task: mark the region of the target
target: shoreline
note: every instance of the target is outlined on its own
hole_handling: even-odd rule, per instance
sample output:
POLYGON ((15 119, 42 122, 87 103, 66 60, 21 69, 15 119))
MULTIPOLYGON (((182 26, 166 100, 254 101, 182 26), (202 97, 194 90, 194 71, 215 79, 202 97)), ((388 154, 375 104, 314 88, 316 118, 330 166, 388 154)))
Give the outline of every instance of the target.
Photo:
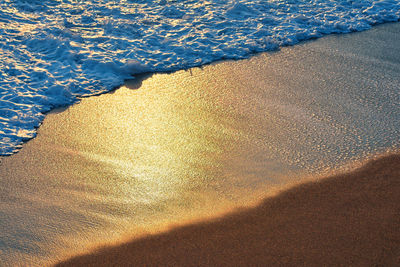
MULTIPOLYGON (((71 106, 79 104, 82 99, 103 95, 112 94, 117 90, 123 87, 127 87, 131 89, 138 89, 143 81, 155 75, 161 74, 172 74, 176 72, 185 71, 190 71, 193 69, 199 68, 201 69, 205 67, 228 62, 233 62, 238 61, 249 60, 250 58, 259 56, 263 54, 268 54, 279 53, 280 50, 300 45, 304 45, 309 42, 313 42, 318 40, 324 38, 331 36, 338 36, 355 34, 364 32, 369 31, 375 27, 378 27, 396 24, 400 24, 400 20, 396 21, 389 21, 372 25, 370 29, 366 29, 358 31, 354 31, 343 33, 332 33, 318 37, 303 40, 298 43, 294 44, 281 46, 276 49, 253 53, 243 58, 237 59, 233 59, 229 58, 225 59, 221 59, 207 63, 197 66, 188 67, 183 69, 179 69, 167 71, 151 72, 140 72, 137 74, 132 75, 132 78, 126 79, 122 85, 116 86, 109 90, 105 92, 101 92, 91 95, 86 95, 80 96, 78 102, 73 103, 55 107, 44 113, 43 111, 44 119, 48 114, 57 113, 64 111, 71 107, 71 106), (133 88, 130 87, 133 83, 133 88)), ((20 148, 16 148, 16 151, 12 152, 8 154, 0 155, 0 163, 2 158, 6 158, 14 155, 18 153, 24 146, 28 142, 36 138, 37 132, 41 126, 44 120, 43 119, 35 129, 35 137, 29 138, 21 143, 20 148)))
MULTIPOLYGON (((100 244, 112 244, 127 236, 142 236, 146 233, 158 234, 172 225, 179 225, 214 217, 242 207, 246 207, 293 185, 300 184, 309 178, 318 180, 322 173, 352 169, 367 158, 379 155, 391 148, 398 152, 399 121, 397 104, 400 64, 400 53, 395 41, 400 32, 400 23, 378 26, 370 31, 345 35, 331 36, 284 48, 280 52, 259 54, 249 59, 237 61, 226 61, 169 74, 155 74, 144 80, 129 82, 121 88, 107 94, 82 99, 81 103, 48 114, 35 139, 27 142, 19 153, 1 159, 0 174, 3 179, 0 188, 2 218, 1 227, 8 230, 0 234, 0 261, 10 265, 41 265, 53 263, 75 255, 86 253, 100 244)), ((311 205, 305 213, 313 213, 311 205)))
POLYGON ((77 256, 55 265, 59 267, 68 266, 128 266, 132 264, 136 266, 257 266, 268 263, 278 266, 320 266, 324 265, 339 266, 397 266, 400 262, 400 220, 399 216, 400 206, 400 154, 392 154, 369 161, 361 167, 348 173, 298 185, 275 196, 264 200, 257 206, 240 210, 215 219, 177 227, 163 233, 150 235, 114 246, 105 246, 85 255, 77 256))

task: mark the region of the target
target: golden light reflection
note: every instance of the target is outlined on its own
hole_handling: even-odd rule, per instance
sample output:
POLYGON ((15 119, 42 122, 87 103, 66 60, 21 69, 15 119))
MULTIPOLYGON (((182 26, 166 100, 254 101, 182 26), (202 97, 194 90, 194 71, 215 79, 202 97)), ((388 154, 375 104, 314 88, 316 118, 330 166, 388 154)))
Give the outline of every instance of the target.
POLYGON ((85 104, 71 107, 64 127, 69 137, 61 141, 68 147, 73 147, 85 158, 110 174, 91 178, 90 183, 98 184, 107 189, 107 194, 122 203, 130 203, 136 208, 141 205, 150 205, 154 210, 177 213, 184 206, 193 211, 197 205, 204 206, 206 202, 216 206, 241 199, 242 204, 247 195, 254 198, 254 192, 271 184, 264 170, 269 169, 269 174, 275 171, 282 175, 282 168, 274 163, 267 152, 264 144, 255 143, 258 133, 250 130, 255 127, 264 128, 267 120, 262 112, 251 111, 255 107, 247 104, 252 99, 246 99, 243 94, 249 96, 249 92, 240 93, 226 81, 221 87, 221 77, 217 80, 211 68, 206 70, 197 69, 178 72, 173 75, 159 74, 143 81, 139 90, 135 90, 138 86, 135 81, 112 93, 84 100, 85 104), (197 79, 191 79, 194 71, 197 79))
POLYGON ((284 178, 289 168, 275 158, 277 149, 281 149, 281 139, 285 137, 278 118, 267 110, 268 96, 266 88, 244 90, 243 69, 233 69, 233 64, 222 64, 168 74, 157 74, 140 82, 139 78, 112 93, 83 99, 81 104, 74 105, 59 113, 48 114, 38 133, 38 137, 27 143, 21 151, 10 160, 5 159, 2 163, 2 171, 12 189, 22 198, 13 204, 21 209, 26 209, 26 203, 38 203, 43 209, 32 215, 37 225, 63 225, 44 233, 51 247, 45 249, 63 257, 77 252, 124 237, 162 230, 171 225, 228 212, 236 207, 251 204, 287 182, 284 178), (232 80, 232 70, 243 74, 232 80))
POLYGON ((125 88, 120 89, 111 96, 113 105, 109 106, 109 101, 104 101, 102 95, 85 107, 84 118, 77 118, 86 126, 79 134, 75 135, 71 141, 75 142, 79 151, 86 157, 94 161, 100 162, 117 174, 120 179, 112 188, 133 201, 147 204, 164 201, 170 199, 177 199, 179 195, 185 194, 202 183, 212 182, 221 162, 219 158, 226 148, 220 146, 238 134, 225 131, 216 131, 216 127, 220 127, 210 110, 214 104, 207 99, 201 97, 196 101, 190 97, 184 87, 177 87, 181 77, 174 77, 170 79, 164 75, 156 75, 143 83, 142 87, 133 93, 131 89, 125 88))

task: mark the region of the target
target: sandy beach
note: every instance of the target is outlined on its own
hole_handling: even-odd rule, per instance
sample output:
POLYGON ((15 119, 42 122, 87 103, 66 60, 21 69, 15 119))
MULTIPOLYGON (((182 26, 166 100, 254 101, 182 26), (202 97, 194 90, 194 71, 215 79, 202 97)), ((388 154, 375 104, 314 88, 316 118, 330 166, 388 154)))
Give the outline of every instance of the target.
POLYGON ((400 62, 400 23, 377 26, 366 32, 329 36, 270 53, 262 53, 245 60, 219 62, 199 68, 141 77, 108 94, 82 99, 79 104, 48 113, 35 138, 24 145, 20 152, 9 157, 2 157, 0 167, 1 229, 7 229, 0 234, 0 261, 6 266, 30 265, 34 266, 51 265, 63 261, 62 266, 122 266, 131 265, 194 266, 231 265, 250 266, 265 265, 302 266, 338 265, 353 266, 395 266, 399 264, 400 160, 398 155, 400 126, 399 106, 400 62))
POLYGON ((165 233, 149 236, 113 247, 103 248, 91 254, 74 258, 55 266, 212 266, 400 266, 400 155, 392 155, 375 160, 350 173, 327 178, 318 182, 302 184, 265 201, 258 206, 209 221, 176 228, 165 233))

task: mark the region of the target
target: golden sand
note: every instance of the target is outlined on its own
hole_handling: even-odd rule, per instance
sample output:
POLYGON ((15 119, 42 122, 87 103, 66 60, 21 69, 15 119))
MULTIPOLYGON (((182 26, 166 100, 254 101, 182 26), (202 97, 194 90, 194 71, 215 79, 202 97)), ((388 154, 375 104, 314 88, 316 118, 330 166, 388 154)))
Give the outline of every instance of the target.
POLYGON ((76 257, 55 266, 63 266, 400 266, 400 155, 392 155, 375 160, 350 173, 327 178, 317 182, 302 184, 265 201, 256 207, 213 220, 176 228, 165 233, 149 236, 113 247, 106 247, 90 254, 76 257))
MULTIPOLYGON (((330 174, 336 168, 398 146, 398 90, 400 67, 400 49, 396 41, 400 32, 400 23, 374 28, 370 31, 357 34, 333 36, 283 49, 276 53, 264 53, 243 61, 227 61, 170 74, 158 74, 131 82, 112 93, 85 99, 61 112, 48 114, 35 139, 28 142, 18 154, 1 159, 0 170, 1 183, 0 190, 2 219, 4 249, 0 250, 0 261, 11 266, 41 266, 92 251, 93 247, 119 242, 123 239, 164 232, 104 251, 104 263, 111 258, 146 264, 175 265, 239 264, 274 263, 300 265, 337 262, 346 265, 361 265, 369 261, 376 263, 391 261, 396 254, 398 213, 398 157, 376 162, 377 172, 369 165, 362 171, 295 188, 266 201, 258 207, 211 222, 204 222, 240 207, 251 205, 309 177, 314 179, 327 169, 330 174), (167 226, 190 224, 167 233, 167 226)), ((91 255, 78 260, 92 260, 91 255)))

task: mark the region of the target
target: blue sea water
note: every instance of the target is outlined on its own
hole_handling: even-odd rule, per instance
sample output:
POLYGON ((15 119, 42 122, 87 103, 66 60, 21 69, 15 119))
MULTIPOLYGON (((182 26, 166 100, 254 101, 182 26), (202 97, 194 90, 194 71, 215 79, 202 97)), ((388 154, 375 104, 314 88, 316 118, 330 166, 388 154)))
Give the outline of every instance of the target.
POLYGON ((172 71, 201 65, 223 59, 241 59, 258 52, 273 50, 305 40, 333 33, 345 33, 369 29, 374 24, 400 20, 400 1, 392 0, 310 0, 243 0, 233 1, 217 0, 201 1, 187 0, 183 1, 163 0, 123 0, 119 1, 103 0, 1 0, 0 5, 0 155, 9 155, 16 152, 24 141, 34 137, 45 113, 56 107, 73 104, 83 97, 103 93, 119 86, 126 80, 138 73, 172 71))

